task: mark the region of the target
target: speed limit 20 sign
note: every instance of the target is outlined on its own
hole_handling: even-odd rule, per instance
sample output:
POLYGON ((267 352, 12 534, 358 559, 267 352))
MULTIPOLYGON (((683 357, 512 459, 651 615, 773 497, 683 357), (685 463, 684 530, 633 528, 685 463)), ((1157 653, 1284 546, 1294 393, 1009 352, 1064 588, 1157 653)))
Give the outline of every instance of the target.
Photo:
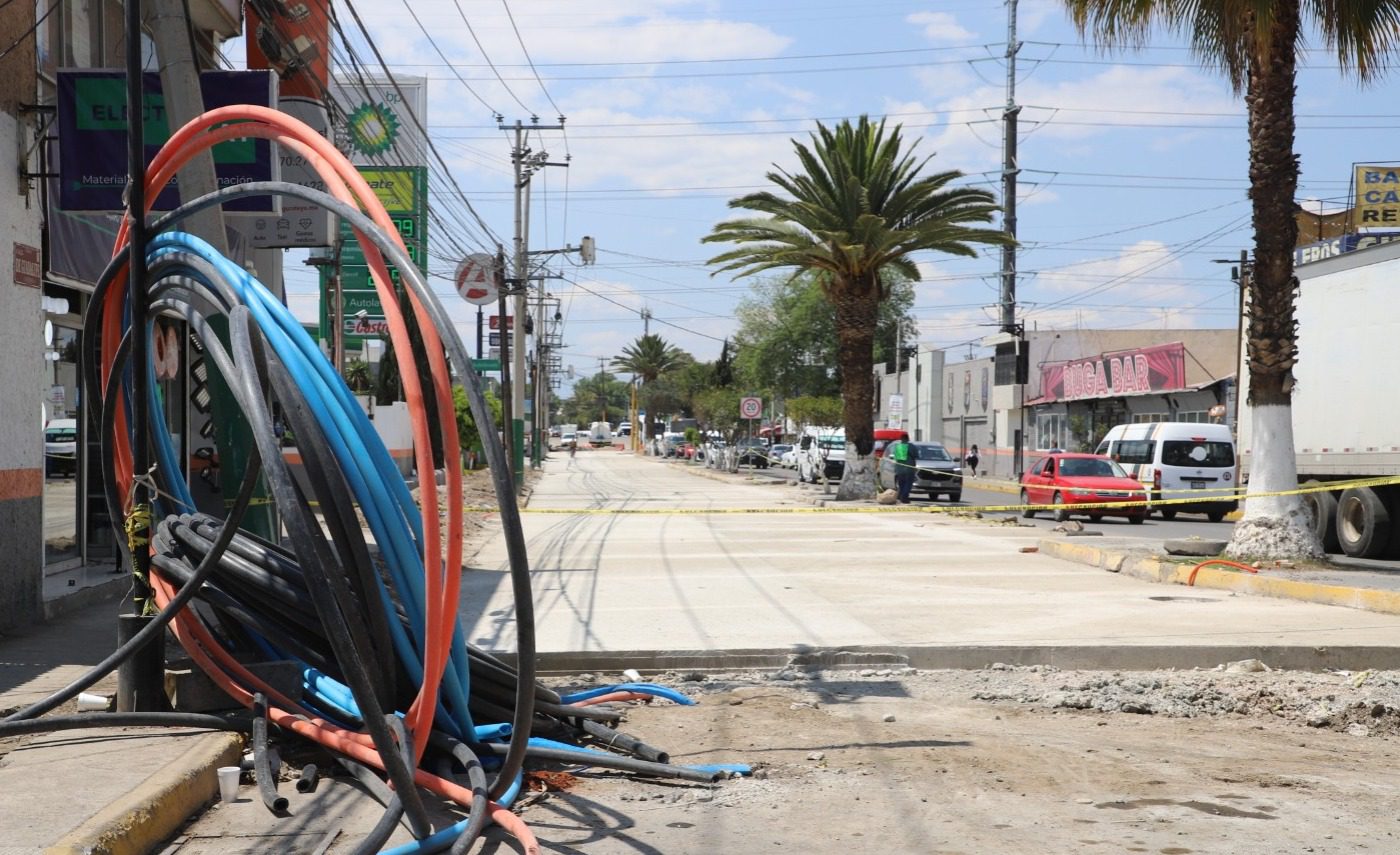
POLYGON ((454 278, 458 293, 470 303, 481 305, 497 301, 496 266, 496 258, 489 254, 479 253, 470 255, 458 265, 454 278))
POLYGON ((762 410, 762 405, 761 398, 755 397, 743 397, 740 403, 740 414, 743 419, 756 419, 760 417, 762 410))

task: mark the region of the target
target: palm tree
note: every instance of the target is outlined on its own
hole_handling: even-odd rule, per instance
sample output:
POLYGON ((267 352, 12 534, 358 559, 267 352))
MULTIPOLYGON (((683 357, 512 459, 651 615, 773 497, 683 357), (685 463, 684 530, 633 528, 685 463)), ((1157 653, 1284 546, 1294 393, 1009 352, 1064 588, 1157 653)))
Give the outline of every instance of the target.
POLYGON ((647 334, 640 337, 633 343, 624 347, 621 355, 612 359, 612 367, 619 371, 632 374, 644 384, 652 382, 660 376, 689 362, 689 356, 682 350, 666 342, 659 334, 647 334))
POLYGON ((969 225, 991 222, 998 209, 993 196, 984 190, 949 186, 963 175, 955 170, 922 174, 931 157, 915 158, 913 144, 905 148, 899 125, 887 132, 883 119, 877 124, 862 115, 854 125, 846 119, 831 129, 819 123, 809 146, 793 141, 802 172, 772 171, 765 177, 785 193, 757 192, 731 200, 728 205, 767 215, 718 223, 704 241, 733 243, 739 246, 710 260, 718 272, 735 271, 740 277, 782 267, 815 274, 834 311, 847 446, 846 470, 837 495, 839 499, 868 498, 875 493, 873 462, 873 349, 880 303, 890 295, 893 274, 915 282, 921 278, 911 254, 928 250, 963 256, 976 256, 975 244, 1005 244, 1009 239, 1003 232, 969 225))
POLYGON ((1223 71, 1237 95, 1243 92, 1248 115, 1250 196, 1255 230, 1254 264, 1249 280, 1247 345, 1250 417, 1253 421, 1252 465, 1245 515, 1234 531, 1227 555, 1275 558, 1322 557, 1322 547, 1298 496, 1248 496, 1296 489, 1297 477, 1291 418, 1292 371, 1298 357, 1294 301, 1298 285, 1292 266, 1298 231, 1293 212, 1300 167, 1294 150, 1296 56, 1302 42, 1304 14, 1313 21, 1328 49, 1364 83, 1384 69, 1383 58, 1400 42, 1400 1, 1340 2, 1333 0, 1136 0, 1064 0, 1077 29, 1110 46, 1141 46, 1156 24, 1186 35, 1203 64, 1223 71))

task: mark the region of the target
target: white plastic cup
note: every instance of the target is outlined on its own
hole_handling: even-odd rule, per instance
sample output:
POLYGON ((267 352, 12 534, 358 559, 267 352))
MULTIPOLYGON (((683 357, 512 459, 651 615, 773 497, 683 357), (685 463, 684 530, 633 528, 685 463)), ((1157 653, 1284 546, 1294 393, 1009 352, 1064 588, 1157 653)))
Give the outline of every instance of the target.
POLYGON ((239 785, 241 770, 239 766, 224 766, 217 769, 220 797, 222 802, 229 803, 236 801, 239 785))
POLYGON ((108 697, 99 694, 83 692, 78 695, 77 702, 77 707, 79 711, 106 711, 110 706, 108 697))
POLYGON ((628 669, 623 672, 623 676, 627 682, 638 683, 642 680, 640 673, 634 669, 628 669))

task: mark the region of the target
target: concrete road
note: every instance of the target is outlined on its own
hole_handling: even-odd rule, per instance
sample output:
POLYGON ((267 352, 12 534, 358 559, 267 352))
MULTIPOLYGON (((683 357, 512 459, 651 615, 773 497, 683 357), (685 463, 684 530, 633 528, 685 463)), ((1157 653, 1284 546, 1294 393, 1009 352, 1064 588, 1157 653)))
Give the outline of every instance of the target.
MULTIPOLYGON (((533 572, 539 651, 546 655, 755 650, 782 651, 864 645, 904 648, 1043 648, 1110 651, 1127 646, 1158 645, 1178 653, 1195 645, 1393 645, 1400 641, 1400 618, 1340 608, 1198 590, 1183 599, 1178 591, 1021 551, 1045 533, 917 512, 829 513, 800 502, 800 489, 765 479, 747 482, 698 475, 678 465, 616 452, 549 460, 524 517, 533 572)), ((516 645, 503 542, 495 533, 474 557, 464 578, 461 618, 469 640, 503 652, 516 645)))

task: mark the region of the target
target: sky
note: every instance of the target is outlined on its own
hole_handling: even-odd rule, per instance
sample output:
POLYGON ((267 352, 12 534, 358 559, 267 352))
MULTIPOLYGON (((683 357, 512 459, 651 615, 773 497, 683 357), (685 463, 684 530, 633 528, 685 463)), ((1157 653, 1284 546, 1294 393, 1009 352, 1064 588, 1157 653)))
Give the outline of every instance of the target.
MULTIPOLYGON (((428 77, 427 128, 455 183, 494 237, 466 226, 471 216, 440 176, 430 200, 445 226, 430 234, 431 273, 471 347, 476 311, 453 293, 450 277, 458 256, 512 236, 510 143, 494 116, 553 124, 562 113, 567 131, 532 134, 531 146, 570 166, 543 169, 533 184, 530 247, 547 250, 595 238, 598 262, 582 267, 575 256, 555 257, 548 292, 562 300, 564 365, 587 377, 643 332, 642 310, 650 310, 650 329, 701 359, 713 359, 735 328, 734 309, 753 283, 713 274, 704 262, 721 248, 699 242, 714 224, 732 215, 727 200, 765 185, 765 172, 795 166, 792 139, 805 139, 816 123, 867 114, 899 123, 933 170, 961 170, 966 182, 1000 192, 1001 112, 1006 100, 1007 8, 994 0, 838 3, 833 0, 510 0, 411 0, 416 23, 402 0, 361 1, 357 7, 393 75, 428 77)), ((1016 100, 1020 104, 1018 314, 1029 329, 1234 327, 1237 295, 1227 262, 1251 245, 1244 107, 1218 72, 1201 67, 1180 37, 1159 31, 1138 51, 1107 51, 1082 40, 1057 1, 1023 0, 1019 3, 1016 100)), ((1392 74, 1364 88, 1341 72, 1312 32, 1299 71, 1297 149, 1302 161, 1299 202, 1330 208, 1345 207, 1352 164, 1394 159, 1400 92, 1392 74)), ((972 260, 922 253, 915 308, 921 348, 947 348, 950 362, 987 353, 976 342, 997 330, 999 253, 988 250, 972 260)), ((288 301, 303 319, 315 317, 315 280, 288 256, 288 301)), ((373 66, 368 46, 356 36, 356 53, 373 66)))

